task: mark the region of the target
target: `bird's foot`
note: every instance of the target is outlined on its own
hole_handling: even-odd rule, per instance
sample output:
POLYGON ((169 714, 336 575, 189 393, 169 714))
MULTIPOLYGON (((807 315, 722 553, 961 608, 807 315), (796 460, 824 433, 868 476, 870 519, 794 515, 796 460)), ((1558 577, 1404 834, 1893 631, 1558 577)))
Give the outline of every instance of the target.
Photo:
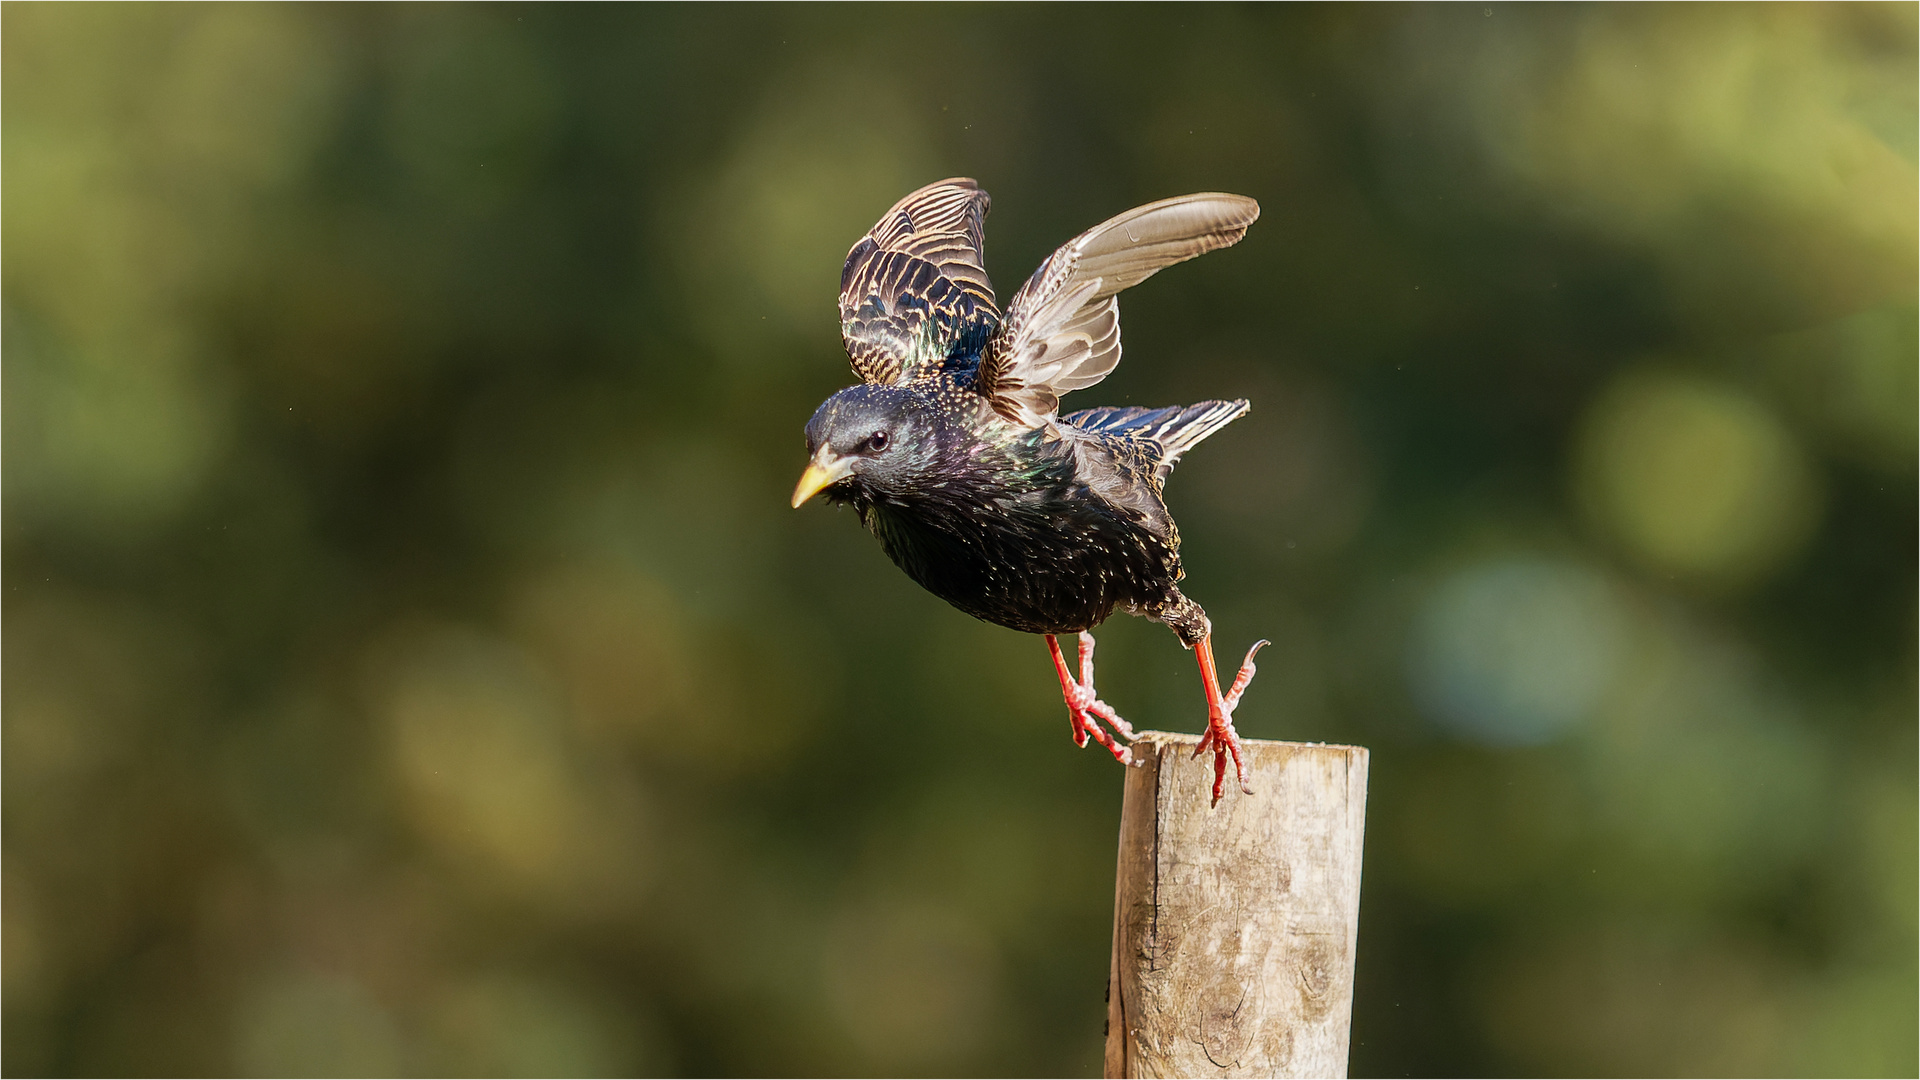
POLYGON ((1233 762, 1242 793, 1252 794, 1247 767, 1242 755, 1239 737, 1232 724, 1232 716, 1243 694, 1256 672, 1255 657, 1269 642, 1262 639, 1250 648, 1230 688, 1223 696, 1220 692, 1209 637, 1201 640, 1195 649, 1208 698, 1209 724, 1192 755, 1197 758, 1209 749, 1213 749, 1215 778, 1212 793, 1212 804, 1217 805, 1224 793, 1226 763, 1229 755, 1233 762))
POLYGON ((1093 673, 1093 654, 1095 642, 1091 634, 1082 631, 1079 636, 1080 679, 1073 679, 1056 637, 1050 634, 1046 636, 1069 712, 1073 738, 1077 746, 1085 747, 1090 738, 1104 746, 1123 764, 1132 765, 1131 749, 1116 741, 1115 736, 1130 742, 1134 737, 1133 729, 1113 708, 1099 699, 1094 688, 1093 673), (1111 736, 1099 723, 1103 719, 1113 729, 1111 736))

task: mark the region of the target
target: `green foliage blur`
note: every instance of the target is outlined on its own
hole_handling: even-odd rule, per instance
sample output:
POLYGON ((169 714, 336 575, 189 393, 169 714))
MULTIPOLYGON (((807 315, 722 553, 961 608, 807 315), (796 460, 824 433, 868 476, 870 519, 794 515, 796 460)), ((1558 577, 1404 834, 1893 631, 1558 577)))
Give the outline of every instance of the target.
MULTIPOLYGON (((994 196, 986 258, 1004 299, 1059 242, 1132 204, 1199 189, 1254 195, 1265 214, 1240 246, 1170 270, 1125 297, 1127 360, 1071 406, 1250 397, 1254 412, 1191 455, 1170 483, 1194 596, 1210 609, 1225 654, 1274 638, 1238 719, 1248 737, 1357 742, 1374 751, 1352 1066, 1355 1074, 1914 1074, 1916 1046, 1916 6, 1057 7, 26 5, 4 7, 4 1071, 16 1074, 1092 1074, 1098 1072, 1121 771, 1097 749, 1076 752, 1041 641, 967 619, 914 587, 844 512, 786 506, 814 405, 849 381, 833 306, 844 251, 896 197, 940 176, 974 175, 994 196)), ((1198 732, 1205 716, 1190 659, 1164 627, 1120 617, 1101 630, 1101 692, 1138 726, 1198 732)))

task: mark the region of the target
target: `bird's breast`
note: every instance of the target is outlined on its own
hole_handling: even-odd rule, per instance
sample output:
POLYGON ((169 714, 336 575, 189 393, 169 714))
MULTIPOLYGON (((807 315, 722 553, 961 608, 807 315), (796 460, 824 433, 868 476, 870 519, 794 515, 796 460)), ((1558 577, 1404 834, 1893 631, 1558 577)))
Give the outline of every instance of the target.
POLYGON ((959 609, 984 620, 1026 632, 1063 633, 1087 629, 1105 619, 1116 606, 1137 606, 1155 602, 1181 575, 1176 548, 1126 515, 1083 493, 1042 488, 1025 492, 944 492, 941 497, 874 501, 860 508, 862 518, 892 560, 915 581, 959 609))

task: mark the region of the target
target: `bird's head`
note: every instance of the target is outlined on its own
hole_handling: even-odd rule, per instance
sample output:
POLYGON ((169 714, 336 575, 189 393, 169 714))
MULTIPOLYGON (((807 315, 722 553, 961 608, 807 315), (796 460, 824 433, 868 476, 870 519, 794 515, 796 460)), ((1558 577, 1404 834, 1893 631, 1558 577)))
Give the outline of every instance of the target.
POLYGON ((833 501, 909 494, 933 468, 941 441, 938 437, 942 424, 936 408, 919 393, 897 386, 864 384, 843 389, 825 401, 809 421, 805 430, 810 461, 793 493, 792 505, 796 508, 822 490, 833 501))

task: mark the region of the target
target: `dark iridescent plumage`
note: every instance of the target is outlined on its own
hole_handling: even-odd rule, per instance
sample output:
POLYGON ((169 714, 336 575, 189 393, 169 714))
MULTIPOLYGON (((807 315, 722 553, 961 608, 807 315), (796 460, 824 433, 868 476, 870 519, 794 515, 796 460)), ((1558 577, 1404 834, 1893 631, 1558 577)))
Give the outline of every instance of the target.
POLYGON ((816 491, 853 506, 891 558, 917 582, 967 614, 1018 630, 1048 635, 1079 744, 1091 736, 1128 760, 1093 717, 1103 718, 1126 738, 1131 729, 1092 692, 1091 630, 1117 608, 1168 623, 1198 655, 1208 686, 1210 727, 1200 749, 1215 749, 1217 801, 1227 754, 1240 761, 1230 713, 1252 672, 1252 651, 1231 693, 1222 696, 1213 674, 1208 619, 1180 590, 1179 533, 1161 497, 1164 481, 1183 453, 1248 410, 1245 400, 1153 409, 1105 407, 1058 415, 1059 395, 1097 383, 1120 357, 1117 293, 1168 265, 1237 242, 1259 213, 1253 200, 1222 194, 1192 195, 1135 208, 1081 235, 1045 260, 1001 314, 980 259, 988 197, 969 179, 928 185, 903 199, 850 251, 843 273, 840 306, 846 347, 862 383, 829 397, 806 427, 811 463, 793 497, 796 508, 816 491), (1082 679, 1069 674, 1054 635, 1080 632, 1082 679))

